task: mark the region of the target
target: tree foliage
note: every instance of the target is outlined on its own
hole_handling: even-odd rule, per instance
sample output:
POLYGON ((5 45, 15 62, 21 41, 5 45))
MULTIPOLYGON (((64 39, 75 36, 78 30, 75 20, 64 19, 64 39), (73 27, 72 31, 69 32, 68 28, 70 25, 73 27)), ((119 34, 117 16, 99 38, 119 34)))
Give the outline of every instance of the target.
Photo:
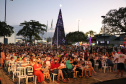
POLYGON ((86 41, 87 40, 87 36, 82 32, 81 32, 75 31, 77 32, 71 32, 66 35, 66 40, 69 44, 69 42, 73 42, 86 41))
POLYGON ((97 33, 92 30, 91 30, 87 32, 86 31, 86 35, 90 35, 92 37, 97 33))
POLYGON ((46 31, 46 25, 44 24, 39 23, 38 21, 30 20, 29 22, 25 21, 23 23, 19 23, 21 24, 19 25, 24 27, 22 29, 18 31, 17 35, 22 35, 23 37, 27 37, 28 38, 31 43, 33 38, 38 40, 38 39, 42 38, 39 36, 39 33, 43 32, 41 31, 46 31))
POLYGON ((8 26, 5 22, 1 22, 0 20, 0 36, 3 36, 5 41, 5 36, 10 37, 14 32, 13 27, 9 25, 8 26))
POLYGON ((119 10, 116 9, 110 10, 106 15, 103 21, 103 24, 105 24, 105 29, 107 33, 114 34, 112 33, 116 34, 114 33, 119 34, 121 33, 119 32, 124 33, 126 34, 126 7, 122 8, 124 7, 117 9, 119 10))

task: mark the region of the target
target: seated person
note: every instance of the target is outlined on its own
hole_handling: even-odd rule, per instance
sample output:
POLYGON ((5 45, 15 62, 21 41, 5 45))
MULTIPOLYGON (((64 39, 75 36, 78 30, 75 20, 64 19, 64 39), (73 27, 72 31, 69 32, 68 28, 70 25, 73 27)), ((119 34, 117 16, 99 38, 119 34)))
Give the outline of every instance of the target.
POLYGON ((97 61, 95 62, 99 64, 98 67, 99 71, 101 71, 102 65, 102 59, 99 57, 97 61))
POLYGON ((18 64, 20 64, 20 58, 18 56, 17 59, 14 61, 18 64))
POLYGON ((18 56, 17 59, 14 61, 16 62, 20 61, 20 58, 18 56))
POLYGON ((64 63, 64 59, 63 56, 61 56, 59 61, 60 65, 61 68, 62 66, 62 70, 64 78, 67 78, 68 81, 70 77, 69 75, 68 70, 66 67, 66 63, 64 63))
POLYGON ((48 78, 49 80, 50 76, 48 67, 45 62, 43 65, 43 72, 47 80, 48 78))
POLYGON ((54 73, 58 74, 57 82, 59 83, 59 81, 60 75, 62 78, 63 82, 67 82, 66 81, 63 76, 62 69, 61 71, 62 67, 61 68, 56 58, 54 61, 55 62, 51 64, 51 69, 50 70, 54 73))
POLYGON ((80 62, 77 62, 76 68, 75 71, 79 71, 79 77, 82 77, 82 68, 81 70, 82 64, 81 66, 80 62))
POLYGON ((40 63, 39 64, 39 60, 36 60, 36 61, 33 67, 34 69, 34 75, 37 76, 38 76, 38 82, 40 83, 44 82, 46 84, 46 82, 44 80, 44 76, 42 72, 43 70, 40 63))
POLYGON ((94 67, 94 59, 92 55, 90 59, 90 60, 92 64, 92 67, 94 67))
POLYGON ((24 56, 22 60, 21 66, 24 67, 31 65, 29 64, 28 64, 26 60, 26 56, 24 56))
POLYGON ((73 78, 77 78, 75 77, 75 71, 76 67, 73 67, 72 64, 73 62, 72 57, 69 57, 67 61, 66 62, 66 67, 68 70, 69 75, 71 72, 74 72, 73 74, 73 78))
POLYGON ((32 57, 30 60, 30 64, 28 65, 34 66, 35 62, 35 61, 32 57))
POLYGON ((15 63, 15 62, 13 57, 11 57, 11 60, 9 62, 9 66, 12 66, 10 65, 15 63))
POLYGON ((110 55, 109 58, 108 57, 106 64, 107 62, 107 65, 112 67, 113 69, 113 73, 114 71, 114 65, 112 61, 112 57, 110 55))
POLYGON ((85 61, 85 67, 89 72, 89 77, 91 77, 92 70, 96 75, 96 71, 95 73, 93 66, 92 68, 92 64, 89 58, 86 58, 87 61, 85 61))
POLYGON ((46 57, 46 62, 45 60, 46 66, 48 66, 49 69, 51 65, 50 59, 49 61, 49 57, 46 57))

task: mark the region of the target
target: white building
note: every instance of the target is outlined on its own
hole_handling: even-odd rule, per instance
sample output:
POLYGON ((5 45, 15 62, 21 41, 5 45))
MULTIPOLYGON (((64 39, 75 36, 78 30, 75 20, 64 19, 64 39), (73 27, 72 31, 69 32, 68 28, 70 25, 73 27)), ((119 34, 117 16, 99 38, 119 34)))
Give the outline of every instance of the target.
MULTIPOLYGON (((15 40, 16 37, 14 32, 10 37, 5 37, 6 38, 8 39, 8 45, 10 43, 14 43, 15 45, 16 39, 15 40)), ((1 37, 0 38, 0 43, 4 43, 4 37, 1 37)))

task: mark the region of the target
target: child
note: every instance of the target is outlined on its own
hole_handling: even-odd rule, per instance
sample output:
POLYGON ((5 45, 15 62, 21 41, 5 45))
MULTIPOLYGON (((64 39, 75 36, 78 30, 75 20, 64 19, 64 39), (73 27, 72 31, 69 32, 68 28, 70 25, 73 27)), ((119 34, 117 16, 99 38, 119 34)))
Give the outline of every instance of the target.
POLYGON ((43 65, 43 72, 47 80, 48 79, 50 78, 49 70, 48 69, 48 65, 47 67, 45 62, 43 65))

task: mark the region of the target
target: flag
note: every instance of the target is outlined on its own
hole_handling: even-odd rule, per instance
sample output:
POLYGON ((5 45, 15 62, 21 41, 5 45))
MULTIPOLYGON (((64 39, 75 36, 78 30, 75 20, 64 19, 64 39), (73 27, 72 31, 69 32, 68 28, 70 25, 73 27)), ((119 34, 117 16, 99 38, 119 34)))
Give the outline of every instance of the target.
POLYGON ((89 42, 89 46, 91 46, 91 37, 90 35, 89 42))

